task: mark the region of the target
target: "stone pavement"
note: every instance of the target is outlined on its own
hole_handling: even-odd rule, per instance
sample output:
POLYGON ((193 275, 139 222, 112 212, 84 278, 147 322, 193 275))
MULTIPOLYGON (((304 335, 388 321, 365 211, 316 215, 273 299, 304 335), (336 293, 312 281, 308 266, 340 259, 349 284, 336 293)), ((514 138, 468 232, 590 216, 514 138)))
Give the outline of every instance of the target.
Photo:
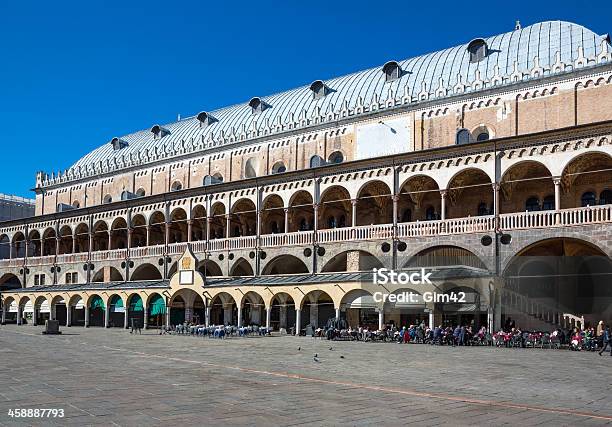
POLYGON ((63 328, 62 336, 42 336, 38 326, 0 326, 0 425, 185 425, 379 425, 599 425, 612 424, 612 356, 562 350, 431 347, 427 345, 402 345, 387 343, 335 342, 301 337, 255 337, 220 340, 182 336, 159 336, 153 330, 136 337, 121 329, 63 328), (10 408, 64 408, 65 418, 11 418, 7 415, 10 408), (319 354, 319 363, 313 360, 314 352, 319 354))

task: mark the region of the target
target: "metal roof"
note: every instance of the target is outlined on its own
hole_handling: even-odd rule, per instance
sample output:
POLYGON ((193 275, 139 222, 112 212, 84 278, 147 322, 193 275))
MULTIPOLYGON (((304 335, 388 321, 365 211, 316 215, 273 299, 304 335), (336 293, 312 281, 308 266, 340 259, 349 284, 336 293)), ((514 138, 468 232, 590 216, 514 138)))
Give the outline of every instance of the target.
POLYGON ((316 100, 308 84, 295 89, 260 98, 270 106, 254 115, 247 98, 244 103, 207 112, 217 120, 203 127, 195 116, 161 126, 170 133, 160 138, 155 138, 150 129, 140 131, 120 137, 129 146, 115 151, 110 141, 84 156, 63 174, 46 179, 45 184, 56 184, 66 174, 66 180, 136 165, 191 152, 199 152, 228 143, 246 141, 254 137, 273 134, 326 121, 327 117, 337 118, 349 110, 354 114, 369 111, 368 106, 394 99, 393 106, 421 99, 441 98, 458 93, 477 90, 528 78, 540 78, 550 74, 610 60, 612 51, 608 35, 599 35, 580 25, 562 21, 547 21, 483 39, 488 47, 488 54, 482 61, 471 63, 467 43, 398 62, 403 72, 400 78, 387 83, 381 66, 324 81, 330 93, 316 100))

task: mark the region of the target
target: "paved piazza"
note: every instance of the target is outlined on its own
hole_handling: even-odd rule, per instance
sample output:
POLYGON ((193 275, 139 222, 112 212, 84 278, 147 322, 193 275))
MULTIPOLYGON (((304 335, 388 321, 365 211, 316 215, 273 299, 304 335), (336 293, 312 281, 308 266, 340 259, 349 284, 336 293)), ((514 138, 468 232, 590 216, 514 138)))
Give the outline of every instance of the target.
POLYGON ((428 345, 402 345, 386 343, 336 342, 300 337, 255 337, 220 340, 187 336, 160 336, 150 330, 136 337, 123 330, 64 328, 62 336, 43 336, 38 326, 0 326, 0 347, 2 354, 0 424, 115 425, 167 425, 171 423, 207 425, 362 425, 370 424, 399 425, 412 423, 419 425, 541 425, 612 424, 612 357, 594 354, 555 350, 432 347, 428 345), (64 419, 10 419, 7 414, 10 408, 64 408, 64 419), (319 363, 313 360, 314 352, 319 353, 319 363))

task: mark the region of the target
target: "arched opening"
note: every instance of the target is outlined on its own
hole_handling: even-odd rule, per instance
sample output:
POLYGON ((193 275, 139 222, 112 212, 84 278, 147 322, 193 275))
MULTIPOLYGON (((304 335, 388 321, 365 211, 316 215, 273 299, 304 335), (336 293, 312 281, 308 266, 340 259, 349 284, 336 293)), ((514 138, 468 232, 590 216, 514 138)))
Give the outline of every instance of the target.
POLYGON ((606 324, 611 324, 612 318, 612 261, 600 248, 583 240, 572 238, 555 238, 540 241, 528 246, 514 256, 504 272, 504 286, 502 302, 502 315, 505 325, 511 318, 515 325, 522 328, 537 329, 543 328, 545 323, 550 324, 549 328, 566 325, 561 315, 568 313, 579 318, 584 316, 586 325, 581 326, 596 326, 601 319, 606 324))
POLYGON ((23 258, 25 255, 26 246, 25 243, 25 236, 23 232, 18 232, 14 234, 12 241, 12 258, 23 258))
POLYGON ((222 271, 219 265, 215 262, 209 259, 207 260, 203 260, 198 263, 197 269, 205 278, 208 277, 223 276, 222 271))
POLYGON ((146 194, 146 192, 144 188, 140 187, 135 193, 137 197, 144 197, 146 194))
POLYGON ((146 221, 144 216, 140 214, 132 216, 131 221, 132 235, 130 243, 131 247, 142 247, 147 246, 147 226, 146 221))
POLYGON ((254 202, 248 199, 240 199, 233 205, 230 217, 231 237, 252 236, 256 234, 256 208, 254 202))
POLYGON ((42 243, 40 233, 36 230, 31 230, 28 235, 28 257, 40 257, 42 253, 42 243))
POLYGON ((143 301, 140 295, 136 294, 131 294, 127 299, 128 320, 128 324, 127 326, 134 329, 141 328, 144 326, 144 306, 143 301))
POLYGON ((422 298, 422 293, 414 289, 406 288, 402 288, 389 293, 394 295, 394 298, 389 297, 384 303, 383 309, 384 313, 384 321, 386 325, 400 329, 404 327, 408 328, 411 325, 418 325, 425 321, 426 325, 428 321, 428 313, 425 312, 425 304, 422 298), (412 298, 405 296, 412 295, 412 298))
POLYGON ((288 293, 281 292, 274 296, 271 302, 270 324, 273 329, 276 330, 284 329, 292 335, 295 333, 294 326, 295 328, 295 303, 292 297, 288 293))
POLYGON ((300 328, 302 331, 306 327, 306 334, 319 328, 325 327, 329 321, 335 319, 335 309, 332 298, 325 291, 316 290, 310 292, 303 297, 302 306, 301 323, 300 328))
POLYGON ((433 178, 423 175, 410 177, 402 186, 398 198, 398 217, 404 222, 431 220, 441 219, 441 200, 439 186, 433 178))
POLYGON ((255 292, 250 291, 244 295, 242 303, 242 326, 265 326, 265 304, 262 297, 255 292))
POLYGON ((123 249, 127 248, 128 233, 128 229, 127 222, 123 217, 119 217, 114 220, 111 226, 110 236, 111 245, 110 249, 123 249))
POLYGON ((158 268, 153 265, 149 263, 145 263, 138 266, 132 273, 130 279, 132 281, 160 280, 163 278, 158 268))
POLYGON ((494 213, 493 200, 493 190, 492 183, 488 175, 480 169, 471 168, 463 170, 455 175, 450 181, 447 188, 446 218, 462 218, 471 216, 486 215, 491 215, 494 213))
POLYGON ((521 212, 528 210, 541 210, 541 201, 544 197, 554 194, 554 186, 551 173, 543 164, 533 161, 525 161, 514 165, 505 172, 500 183, 501 195, 501 204, 500 209, 502 213, 521 212), (537 206, 535 202, 537 199, 537 206))
POLYGON ((11 242, 9 237, 5 234, 4 234, 0 236, 0 259, 7 259, 11 258, 11 242))
POLYGON ((68 311, 70 309, 70 324, 73 326, 85 326, 85 303, 79 294, 74 296, 70 298, 68 311))
POLYGON ((356 329, 360 327, 366 327, 372 330, 378 330, 378 306, 374 300, 373 295, 364 290, 351 290, 342 299, 340 309, 340 319, 345 321, 346 325, 356 329))
POLYGON ((103 198, 103 204, 108 204, 112 203, 113 200, 111 195, 110 194, 106 194, 103 198))
POLYGON ((113 327, 124 328, 125 308, 124 303, 122 299, 119 295, 112 295, 109 301, 108 307, 109 311, 109 327, 113 327))
POLYGON ((100 327, 104 327, 105 316, 105 312, 106 308, 103 299, 98 295, 93 295, 89 300, 89 326, 100 327))
POLYGON ((43 251, 42 255, 45 256, 56 255, 56 231, 52 228, 47 228, 44 232, 42 237, 43 243, 43 251))
POLYGON ((168 308, 166 306, 166 299, 159 294, 155 293, 149 296, 147 307, 147 324, 149 328, 154 327, 159 328, 166 323, 166 312, 168 308))
POLYGON ((165 216, 161 211, 156 211, 150 216, 149 221, 149 246, 165 244, 165 233, 166 221, 165 216))
POLYGON ((178 181, 174 181, 171 185, 171 191, 178 191, 182 190, 183 187, 181 182, 177 180, 178 181))
POLYGON ((171 216, 171 221, 169 229, 169 243, 175 243, 186 242, 188 233, 187 215, 184 209, 180 208, 177 208, 172 211, 171 216))
POLYGON ((96 283, 100 283, 119 282, 124 281, 123 276, 115 267, 109 266, 105 266, 98 270, 94 275, 91 280, 92 282, 96 283))
POLYGON ((356 225, 360 226, 378 224, 388 224, 393 222, 393 205, 391 191, 386 183, 380 181, 370 181, 360 189, 358 196, 356 210, 356 225))
POLYGON ((330 154, 328 158, 328 162, 332 164, 338 164, 343 162, 344 160, 344 155, 339 151, 335 151, 330 154))
POLYGON ((205 305, 201 296, 192 290, 188 289, 182 289, 175 293, 170 300, 170 324, 175 325, 186 323, 203 324, 205 323, 205 305))
POLYGON ((1 292, 13 289, 18 289, 22 287, 21 281, 15 274, 9 273, 4 273, 0 278, 0 292, 1 292))
POLYGON ((310 159, 309 164, 310 168, 314 168, 322 166, 325 164, 325 161, 321 156, 317 155, 313 155, 310 159))
POLYGON ((486 126, 482 125, 472 131, 473 139, 474 140, 478 142, 489 140, 492 137, 490 129, 486 126))
POLYGON ((48 300, 44 297, 37 297, 34 308, 34 314, 33 314, 36 319, 36 325, 44 325, 46 320, 49 320, 51 315, 51 305, 48 300))
POLYGON ((289 232, 306 231, 310 231, 314 229, 314 211, 312 195, 306 191, 302 190, 295 193, 291 198, 289 204, 288 219, 289 217, 289 232))
POLYGON ((192 210, 191 219, 192 217, 192 241, 200 241, 206 239, 206 229, 207 219, 206 210, 204 206, 200 205, 196 205, 192 210))
POLYGON ((335 185, 329 188, 321 195, 318 224, 320 229, 330 229, 351 226, 352 222, 352 207, 349 191, 343 187, 335 185))
POLYGON ((564 169, 561 182, 564 196, 562 199, 563 208, 594 206, 599 204, 609 204, 611 200, 606 201, 606 190, 610 193, 609 187, 612 180, 612 157, 607 154, 598 152, 593 152, 584 154, 573 159, 564 169), (602 203, 600 194, 604 193, 604 199, 602 203))
POLYGON ((374 268, 382 268, 383 264, 377 257, 365 251, 355 250, 348 250, 340 253, 334 256, 326 262, 321 271, 324 272, 345 272, 370 271, 374 268))
POLYGON ((279 161, 275 163, 272 168, 272 174, 276 174, 283 173, 287 171, 287 169, 284 163, 285 162, 279 161))
POLYGON ((254 274, 253 270, 250 264, 246 259, 241 257, 235 262, 230 271, 230 276, 253 276, 254 274))
POLYGON ((487 268, 483 261, 474 253, 466 249, 457 246, 445 245, 440 246, 436 246, 425 249, 419 252, 407 260, 403 267, 408 268, 423 268, 461 266, 469 267, 487 270, 487 268))
POLYGON ((108 250, 109 239, 108 224, 104 221, 99 221, 93 225, 93 244, 92 251, 103 251, 108 250))
POLYGON ((253 158, 249 158, 245 163, 244 170, 244 177, 247 178, 252 178, 257 177, 258 166, 258 162, 257 159, 253 158))
POLYGON ((19 305, 21 310, 22 316, 22 324, 32 324, 34 320, 34 302, 27 297, 20 298, 19 305))
POLYGON ((59 325, 66 325, 67 317, 67 307, 66 302, 64 298, 60 296, 57 296, 52 299, 51 305, 51 309, 54 315, 54 319, 58 321, 59 325))
POLYGON ((83 253, 89 251, 89 228, 87 224, 81 222, 75 229, 74 235, 75 243, 75 253, 83 253))
POLYGON ((263 270, 262 274, 265 275, 294 274, 304 274, 309 272, 307 267, 301 259, 291 255, 281 255, 270 260, 263 270))
POLYGON ((285 233, 285 213, 283 200, 277 195, 271 195, 266 197, 262 204, 262 210, 261 214, 262 222, 262 234, 268 234, 285 233))
POLYGON ((221 292, 214 297, 211 302, 211 315, 210 323, 213 325, 237 325, 237 306, 233 297, 229 294, 225 292, 221 292))
POLYGON ((211 239, 218 239, 226 237, 226 212, 225 207, 222 202, 217 202, 211 207, 210 236, 211 239))

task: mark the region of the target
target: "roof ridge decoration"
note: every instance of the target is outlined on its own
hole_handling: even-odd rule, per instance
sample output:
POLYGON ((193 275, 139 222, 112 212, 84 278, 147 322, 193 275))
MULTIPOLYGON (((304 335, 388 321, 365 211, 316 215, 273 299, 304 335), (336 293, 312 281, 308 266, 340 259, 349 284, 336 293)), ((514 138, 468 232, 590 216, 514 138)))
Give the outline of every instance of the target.
POLYGON ((468 43, 401 61, 395 61, 402 71, 400 77, 387 82, 382 66, 321 82, 330 89, 326 95, 317 99, 308 85, 284 92, 252 100, 259 100, 257 112, 246 103, 206 112, 162 126, 156 125, 151 130, 159 128, 159 138, 147 131, 140 131, 121 137, 128 145, 120 150, 113 150, 112 144, 105 144, 86 155, 65 171, 37 176, 37 187, 50 186, 130 167, 137 166, 190 153, 204 153, 210 149, 259 137, 280 134, 292 130, 333 122, 342 118, 405 105, 415 102, 437 99, 543 77, 585 67, 612 62, 612 49, 607 35, 599 35, 581 25, 560 21, 547 21, 482 39, 487 44, 486 55, 477 62, 470 62, 468 43), (209 121, 203 127, 201 118, 209 121))

